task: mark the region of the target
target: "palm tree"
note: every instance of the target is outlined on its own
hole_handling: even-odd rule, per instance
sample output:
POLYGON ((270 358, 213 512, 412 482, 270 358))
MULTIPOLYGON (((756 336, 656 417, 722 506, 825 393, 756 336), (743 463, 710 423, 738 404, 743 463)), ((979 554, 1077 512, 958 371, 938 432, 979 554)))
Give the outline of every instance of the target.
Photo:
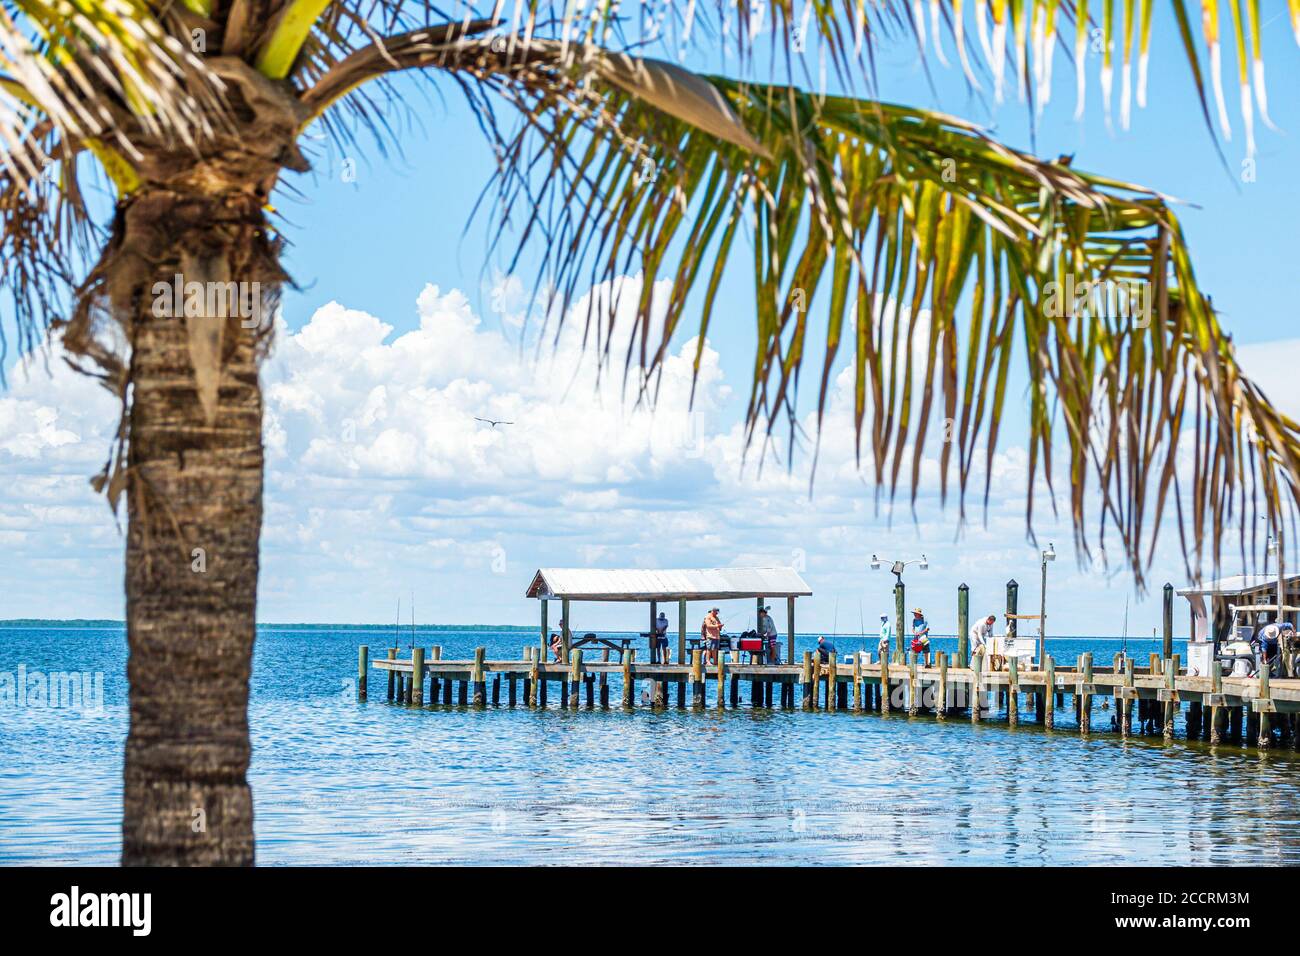
MULTIPOLYGON (((246 702, 255 620, 263 461, 258 365, 282 284, 280 224, 272 202, 283 173, 309 169, 299 138, 315 122, 340 142, 365 129, 383 145, 399 70, 460 87, 496 152, 492 208, 521 246, 540 250, 539 292, 561 320, 582 288, 639 268, 645 273, 625 370, 650 395, 656 367, 683 318, 707 332, 724 266, 738 255, 737 235, 752 226, 758 344, 749 404, 750 437, 765 446, 777 421, 793 413, 810 314, 825 315, 818 408, 846 337, 855 371, 858 449, 887 493, 918 484, 923 444, 936 407, 956 426, 941 455, 945 496, 954 449, 961 502, 974 461, 994 455, 1015 344, 1028 346, 1030 476, 1053 477, 1053 438, 1064 435, 1078 547, 1116 533, 1140 582, 1163 514, 1172 506, 1188 559, 1218 554, 1222 529, 1259 507, 1278 520, 1294 503, 1300 436, 1243 374, 1196 278, 1177 218, 1162 195, 1010 149, 958 118, 872 100, 874 49, 892 41, 955 49, 970 83, 1001 97, 1013 85, 1041 107, 1050 94, 1053 41, 1089 43, 1093 24, 1085 0, 880 2, 749 5, 648 2, 631 11, 612 1, 513 4, 441 17, 429 4, 316 0, 60 0, 42 5, 14 0, 0 16, 3 242, 0 267, 25 352, 52 326, 70 360, 122 398, 121 428, 97 487, 127 511, 126 584, 131 723, 125 758, 124 863, 249 864, 254 858, 246 702), (1149 322, 1118 319, 1059 298, 1063 283, 1132 283, 1152 293, 1149 322), (680 48, 701 35, 737 54, 735 76, 705 76, 639 53, 645 39, 680 48), (650 289, 667 277, 673 290, 663 333, 650 336, 650 289), (812 44, 831 67, 840 93, 826 94, 807 83, 812 44), (113 188, 112 205, 95 201, 98 175, 113 188), (1177 467, 1180 450, 1193 461, 1191 481, 1177 467), (1099 520, 1086 514, 1092 494, 1101 502, 1099 520)), ((1153 3, 1124 0, 1121 20, 1102 2, 1104 108, 1111 111, 1112 50, 1123 50, 1121 120, 1127 123, 1135 43, 1142 105, 1153 3)), ((1207 85, 1183 0, 1172 11, 1209 119, 1208 86, 1225 127, 1216 2, 1201 4, 1212 75, 1207 85)), ((1247 116, 1264 97, 1258 2, 1231 2, 1247 116)), ((576 316, 605 354, 613 311, 576 316)))

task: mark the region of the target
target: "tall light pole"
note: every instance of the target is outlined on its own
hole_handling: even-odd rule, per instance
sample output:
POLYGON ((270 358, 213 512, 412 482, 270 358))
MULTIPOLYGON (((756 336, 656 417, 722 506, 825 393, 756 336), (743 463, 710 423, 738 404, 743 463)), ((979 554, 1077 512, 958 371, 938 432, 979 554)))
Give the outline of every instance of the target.
POLYGON ((1047 570, 1048 563, 1057 559, 1053 544, 1049 542, 1048 549, 1041 552, 1041 579, 1040 602, 1040 615, 1039 666, 1045 669, 1046 664, 1045 645, 1045 638, 1047 570))
POLYGON ((1268 557, 1277 557, 1277 610, 1275 615, 1274 622, 1280 625, 1284 618, 1285 596, 1284 571, 1279 539, 1270 534, 1267 539, 1265 566, 1265 577, 1268 573, 1268 557))
MULTIPOLYGON (((928 559, 924 553, 919 559, 898 560, 891 562, 890 571, 895 575, 896 581, 894 590, 895 600, 896 633, 895 638, 897 655, 897 659, 902 659, 905 655, 904 637, 905 587, 902 580, 902 573, 908 564, 917 564, 921 570, 928 570, 928 559)), ((874 570, 881 569, 882 561, 877 555, 873 553, 870 566, 874 570)))

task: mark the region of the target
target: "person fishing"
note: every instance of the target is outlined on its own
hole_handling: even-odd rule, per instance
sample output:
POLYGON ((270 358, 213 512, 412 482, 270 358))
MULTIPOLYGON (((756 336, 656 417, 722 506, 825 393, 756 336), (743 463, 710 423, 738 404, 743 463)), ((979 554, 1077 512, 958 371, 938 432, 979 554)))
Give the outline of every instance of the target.
POLYGON ((830 655, 838 653, 833 641, 829 641, 823 636, 819 636, 816 649, 820 659, 820 663, 824 665, 829 663, 830 655))
POLYGON ((889 660, 893 638, 893 631, 887 615, 881 615, 880 637, 878 644, 878 654, 881 661, 889 660))
POLYGON ((914 653, 923 656, 924 666, 929 667, 931 650, 929 637, 930 627, 924 616, 923 610, 918 607, 913 610, 912 630, 913 634, 911 648, 914 653))
POLYGON ((757 626, 757 633, 763 642, 766 653, 767 663, 780 664, 779 633, 770 612, 770 606, 763 606, 759 612, 757 626))
POLYGON ((710 664, 717 664, 722 628, 722 622, 720 618, 720 609, 715 607, 710 609, 703 620, 701 628, 701 637, 704 642, 710 664))
POLYGON ((670 664, 667 633, 669 626, 669 622, 665 612, 661 610, 658 614, 655 625, 655 632, 654 636, 655 644, 653 658, 662 658, 662 663, 670 664))

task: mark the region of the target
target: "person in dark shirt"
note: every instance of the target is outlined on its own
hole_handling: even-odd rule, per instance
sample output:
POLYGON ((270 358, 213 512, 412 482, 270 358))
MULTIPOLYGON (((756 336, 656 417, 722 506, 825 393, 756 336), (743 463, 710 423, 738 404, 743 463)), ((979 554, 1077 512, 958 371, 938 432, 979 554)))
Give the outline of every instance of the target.
POLYGON ((835 646, 832 641, 827 641, 824 636, 819 636, 816 649, 822 664, 828 663, 831 653, 838 653, 835 646))

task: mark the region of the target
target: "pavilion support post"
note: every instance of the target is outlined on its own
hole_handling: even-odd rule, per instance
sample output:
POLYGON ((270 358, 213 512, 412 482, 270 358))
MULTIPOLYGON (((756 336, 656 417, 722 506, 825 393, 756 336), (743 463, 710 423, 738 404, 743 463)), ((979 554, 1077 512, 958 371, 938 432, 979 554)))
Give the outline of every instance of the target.
MULTIPOLYGON (((651 665, 660 663, 661 661, 657 638, 657 601, 652 600, 650 603, 650 616, 649 637, 650 659, 651 665)), ((662 663, 668 663, 664 659, 662 663)))
POLYGON ((541 660, 545 660, 548 656, 549 648, 548 601, 544 597, 540 602, 540 640, 539 645, 541 653, 541 660))
POLYGON ((795 597, 791 596, 787 598, 787 653, 786 660, 793 665, 795 659, 795 597))
POLYGON ((570 653, 572 628, 571 623, 571 616, 570 601, 567 597, 562 599, 562 627, 561 631, 562 651, 562 661, 568 662, 570 653))
POLYGON ((681 598, 678 602, 678 658, 679 662, 685 663, 687 659, 686 653, 687 615, 687 602, 685 598, 681 598))

